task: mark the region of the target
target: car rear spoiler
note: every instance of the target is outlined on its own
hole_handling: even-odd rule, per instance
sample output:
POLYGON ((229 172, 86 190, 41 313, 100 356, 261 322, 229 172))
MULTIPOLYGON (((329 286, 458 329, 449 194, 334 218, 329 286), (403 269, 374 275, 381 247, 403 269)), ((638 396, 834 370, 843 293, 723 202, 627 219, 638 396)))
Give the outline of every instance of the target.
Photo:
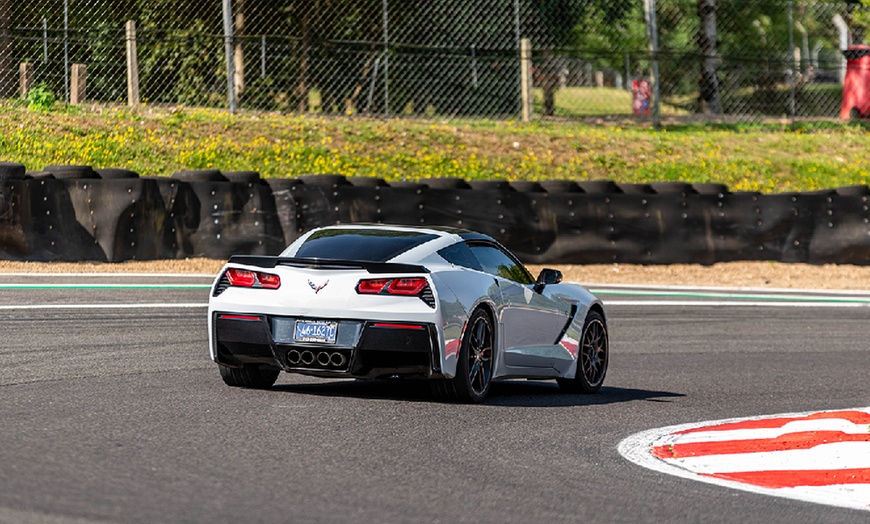
POLYGON ((228 262, 242 264, 264 268, 273 268, 280 265, 287 266, 320 269, 343 270, 348 269, 364 269, 368 272, 374 274, 399 273, 430 273, 424 266, 408 264, 332 259, 298 258, 267 256, 234 255, 230 257, 228 262))

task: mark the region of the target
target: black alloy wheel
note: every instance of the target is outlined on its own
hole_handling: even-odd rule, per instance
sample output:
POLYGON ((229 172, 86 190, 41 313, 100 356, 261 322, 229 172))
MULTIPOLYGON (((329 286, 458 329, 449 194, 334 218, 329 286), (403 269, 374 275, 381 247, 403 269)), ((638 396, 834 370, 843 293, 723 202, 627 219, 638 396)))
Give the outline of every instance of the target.
POLYGON ((487 314, 479 309, 470 322, 470 336, 466 337, 464 359, 466 363, 465 369, 470 393, 474 401, 482 400, 488 393, 492 377, 493 355, 493 329, 487 314))
POLYGON ((468 322, 459 353, 459 360, 457 364, 456 376, 449 380, 432 380, 432 388, 437 396, 450 400, 474 403, 478 403, 484 400, 489 392, 493 374, 495 339, 495 331, 489 314, 484 309, 477 309, 472 315, 468 322))
POLYGON ((584 393, 594 393, 598 391, 603 383, 606 374, 609 358, 609 342, 606 324, 602 315, 595 311, 590 311, 586 318, 577 358, 577 371, 574 379, 556 379, 560 386, 565 391, 584 393))

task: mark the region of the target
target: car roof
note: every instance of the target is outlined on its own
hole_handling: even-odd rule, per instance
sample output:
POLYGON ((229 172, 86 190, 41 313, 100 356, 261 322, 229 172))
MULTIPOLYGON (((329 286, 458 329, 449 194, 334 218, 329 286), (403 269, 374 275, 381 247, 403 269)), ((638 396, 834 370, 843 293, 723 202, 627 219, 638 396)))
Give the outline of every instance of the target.
POLYGON ((374 230, 403 231, 411 233, 432 234, 442 237, 454 235, 461 235, 474 232, 465 229, 446 226, 417 226, 394 224, 372 223, 353 223, 351 224, 339 224, 317 228, 319 230, 335 230, 358 229, 374 230))
MULTIPOLYGON (((322 238, 322 232, 339 231, 351 234, 354 230, 365 231, 390 231, 399 232, 405 235, 419 235, 426 238, 416 245, 408 245, 406 249, 388 256, 382 252, 378 255, 371 255, 382 261, 392 260, 413 261, 418 259, 454 243, 466 240, 481 240, 497 244, 495 240, 488 236, 465 229, 441 226, 416 226, 389 224, 359 223, 339 224, 316 228, 306 233, 285 250, 285 253, 297 253, 292 256, 311 256, 302 254, 299 250, 305 250, 303 242, 307 244, 309 238, 322 238), (295 249, 291 250, 295 245, 295 249)), ((326 258, 335 258, 335 255, 327 255, 326 258)))

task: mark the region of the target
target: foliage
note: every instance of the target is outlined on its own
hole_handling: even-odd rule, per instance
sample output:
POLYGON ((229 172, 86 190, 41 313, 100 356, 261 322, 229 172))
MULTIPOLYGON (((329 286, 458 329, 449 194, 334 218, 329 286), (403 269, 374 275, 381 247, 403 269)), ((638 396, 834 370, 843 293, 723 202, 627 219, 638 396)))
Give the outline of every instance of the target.
POLYGON ((28 91, 25 99, 28 109, 35 111, 47 112, 53 109, 57 99, 53 91, 47 87, 46 83, 38 83, 33 86, 28 91))

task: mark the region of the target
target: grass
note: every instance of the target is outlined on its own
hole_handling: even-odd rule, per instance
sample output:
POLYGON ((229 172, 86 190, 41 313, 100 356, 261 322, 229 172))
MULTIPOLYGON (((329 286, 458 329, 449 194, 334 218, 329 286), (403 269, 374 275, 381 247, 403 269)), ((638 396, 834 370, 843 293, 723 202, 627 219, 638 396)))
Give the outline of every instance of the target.
POLYGON ((514 121, 472 120, 389 120, 253 113, 232 116, 221 110, 178 108, 172 109, 89 106, 70 108, 59 104, 50 112, 28 110, 21 102, 0 103, 0 160, 22 162, 32 171, 51 164, 82 164, 133 169, 144 175, 167 175, 185 169, 257 170, 265 177, 290 177, 310 173, 337 173, 349 176, 372 176, 393 180, 438 177, 519 180, 564 179, 609 179, 619 182, 687 181, 724 183, 733 190, 780 191, 804 191, 867 183, 870 175, 870 136, 862 125, 805 126, 793 131, 783 125, 675 125, 658 132, 628 119, 622 124, 590 125, 576 122, 542 121, 526 124, 514 121))
MULTIPOLYGON (((594 88, 590 87, 567 87, 558 89, 555 95, 555 117, 578 118, 594 116, 632 115, 632 93, 626 90, 609 87, 594 88)), ((536 87, 533 91, 533 107, 536 114, 540 114, 543 106, 543 90, 536 87)), ((662 115, 687 114, 685 110, 679 109, 664 102, 660 108, 662 115)))

